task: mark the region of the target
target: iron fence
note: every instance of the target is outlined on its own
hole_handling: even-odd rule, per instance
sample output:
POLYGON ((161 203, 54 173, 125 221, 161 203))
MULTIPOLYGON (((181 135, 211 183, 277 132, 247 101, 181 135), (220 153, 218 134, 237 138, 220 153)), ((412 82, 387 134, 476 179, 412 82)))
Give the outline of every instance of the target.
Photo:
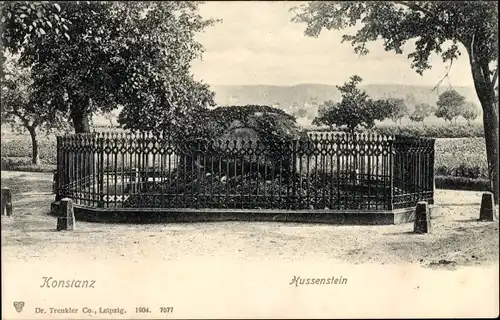
POLYGON ((116 133, 107 132, 70 135, 57 138, 57 169, 55 181, 56 200, 66 197, 72 198, 76 205, 103 208, 211 208, 266 209, 388 210, 415 206, 417 202, 423 200, 433 203, 434 185, 434 139, 393 137, 379 135, 314 134, 305 140, 292 140, 271 148, 261 141, 245 140, 201 140, 184 142, 174 141, 167 135, 116 133))

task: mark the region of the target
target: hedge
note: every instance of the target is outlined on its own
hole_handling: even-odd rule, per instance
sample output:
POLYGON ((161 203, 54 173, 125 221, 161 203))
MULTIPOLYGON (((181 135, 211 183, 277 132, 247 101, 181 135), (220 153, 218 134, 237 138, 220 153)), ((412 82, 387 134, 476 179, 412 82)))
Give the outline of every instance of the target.
POLYGON ((1 170, 8 171, 13 171, 36 172, 47 172, 52 173, 56 168, 56 164, 43 163, 43 162, 37 165, 31 164, 31 158, 23 157, 1 157, 1 170))
MULTIPOLYGON (((1 147, 1 153, 2 157, 31 157, 32 151, 32 146, 30 138, 23 135, 18 135, 11 138, 2 138, 1 147)), ((39 146, 39 156, 43 163, 48 163, 55 164, 56 162, 57 153, 56 140, 55 136, 47 136, 49 137, 40 136, 38 140, 39 146)))
MULTIPOLYGON (((469 126, 468 124, 449 124, 445 125, 441 124, 425 125, 420 124, 396 125, 379 124, 369 131, 362 128, 358 128, 354 131, 358 133, 376 133, 384 135, 392 135, 413 136, 437 138, 478 138, 476 137, 484 138, 484 129, 482 124, 473 124, 469 126)), ((321 127, 319 128, 311 128, 307 131, 321 132, 332 131, 332 129, 327 127, 321 127)), ((334 130, 340 132, 347 131, 345 127, 341 127, 334 130)))
POLYGON ((463 177, 451 176, 435 176, 435 187, 438 189, 466 190, 473 191, 490 191, 490 187, 489 180, 480 178, 479 179, 475 179, 463 177))
POLYGON ((438 138, 461 138, 484 137, 484 127, 480 124, 475 124, 469 125, 465 124, 439 125, 416 125, 412 124, 410 125, 401 126, 391 125, 379 125, 374 129, 377 133, 387 135, 393 135, 416 136, 438 138))

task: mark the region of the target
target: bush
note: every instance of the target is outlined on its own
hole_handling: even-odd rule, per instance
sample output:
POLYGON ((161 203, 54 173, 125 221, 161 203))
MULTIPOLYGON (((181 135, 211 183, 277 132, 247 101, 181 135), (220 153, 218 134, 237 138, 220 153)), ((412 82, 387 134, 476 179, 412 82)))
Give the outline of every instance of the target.
MULTIPOLYGON (((356 128, 355 133, 375 133, 385 135, 396 135, 421 137, 440 138, 484 138, 484 130, 482 124, 474 124, 470 126, 466 124, 434 125, 428 125, 424 126, 415 124, 399 126, 395 125, 380 124, 375 126, 372 130, 368 130, 360 128, 356 128)), ((334 128, 323 126, 316 128, 308 131, 323 132, 338 131, 340 132, 349 131, 344 127, 334 128)))
MULTIPOLYGON (((1 147, 1 157, 26 157, 31 158, 32 152, 31 138, 27 135, 13 135, 4 139, 2 136, 1 147)), ((55 164, 57 155, 56 140, 55 136, 46 136, 40 135, 38 139, 39 147, 39 156, 42 163, 51 164, 55 164)))
POLYGON ((480 124, 474 124, 470 126, 466 124, 435 125, 427 125, 425 126, 412 124, 412 125, 399 126, 395 125, 377 125, 374 130, 379 134, 390 135, 417 136, 421 137, 442 138, 463 138, 484 137, 484 127, 480 124))
POLYGON ((21 157, 13 157, 9 158, 5 157, 1 157, 1 170, 10 171, 14 171, 37 172, 48 172, 52 173, 57 167, 53 164, 43 164, 33 165, 31 162, 31 158, 21 157))
POLYGON ((481 179, 475 179, 463 177, 451 176, 435 176, 435 187, 439 189, 465 190, 476 191, 490 191, 490 187, 489 180, 480 178, 481 179))
POLYGON ((437 139, 435 146, 436 157, 435 160, 435 174, 445 176, 460 176, 470 178, 488 178, 488 174, 485 143, 483 138, 457 138, 455 139, 437 139))

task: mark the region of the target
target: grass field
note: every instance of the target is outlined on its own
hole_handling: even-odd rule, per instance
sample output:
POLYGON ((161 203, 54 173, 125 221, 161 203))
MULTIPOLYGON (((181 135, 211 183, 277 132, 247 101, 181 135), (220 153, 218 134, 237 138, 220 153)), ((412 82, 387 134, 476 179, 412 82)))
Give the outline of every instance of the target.
POLYGON ((454 171, 461 167, 477 172, 478 177, 487 178, 487 163, 485 142, 483 138, 444 138, 436 140, 435 149, 436 156, 435 163, 436 174, 443 175, 453 175, 454 171))

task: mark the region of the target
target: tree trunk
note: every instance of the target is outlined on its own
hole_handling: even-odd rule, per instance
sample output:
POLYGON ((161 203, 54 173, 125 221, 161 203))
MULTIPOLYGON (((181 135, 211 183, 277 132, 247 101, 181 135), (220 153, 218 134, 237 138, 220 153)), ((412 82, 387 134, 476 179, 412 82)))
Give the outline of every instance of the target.
POLYGON ((29 131, 32 143, 32 164, 36 165, 39 164, 39 147, 37 139, 36 129, 35 127, 32 127, 28 128, 28 132, 29 131))
POLYGON ((490 183, 490 188, 494 195, 495 203, 498 203, 499 197, 499 154, 498 150, 499 146, 499 117, 498 106, 496 103, 494 85, 489 78, 489 73, 485 74, 485 70, 489 70, 487 61, 475 61, 470 52, 469 51, 469 56, 471 64, 471 69, 473 77, 475 88, 483 110, 483 123, 484 127, 488 166, 488 172, 490 183))
MULTIPOLYGON (((71 114, 71 118, 73 122, 74 128, 76 134, 81 133, 90 133, 89 114, 87 110, 87 105, 83 104, 77 104, 75 108, 73 108, 77 110, 72 110, 71 114)), ((78 171, 80 176, 88 177, 89 176, 95 176, 95 172, 92 160, 93 155, 88 152, 85 156, 85 159, 77 159, 78 155, 74 154, 73 157, 74 157, 72 161, 79 163, 78 171)), ((100 175, 100 179, 104 179, 102 175, 100 175)), ((102 166, 105 164, 101 163, 100 165, 102 166)), ((104 152, 102 149, 100 152, 104 152)))
POLYGON ((80 108, 80 109, 72 111, 71 113, 71 117, 73 122, 75 133, 89 133, 90 131, 89 115, 85 108, 80 108))

